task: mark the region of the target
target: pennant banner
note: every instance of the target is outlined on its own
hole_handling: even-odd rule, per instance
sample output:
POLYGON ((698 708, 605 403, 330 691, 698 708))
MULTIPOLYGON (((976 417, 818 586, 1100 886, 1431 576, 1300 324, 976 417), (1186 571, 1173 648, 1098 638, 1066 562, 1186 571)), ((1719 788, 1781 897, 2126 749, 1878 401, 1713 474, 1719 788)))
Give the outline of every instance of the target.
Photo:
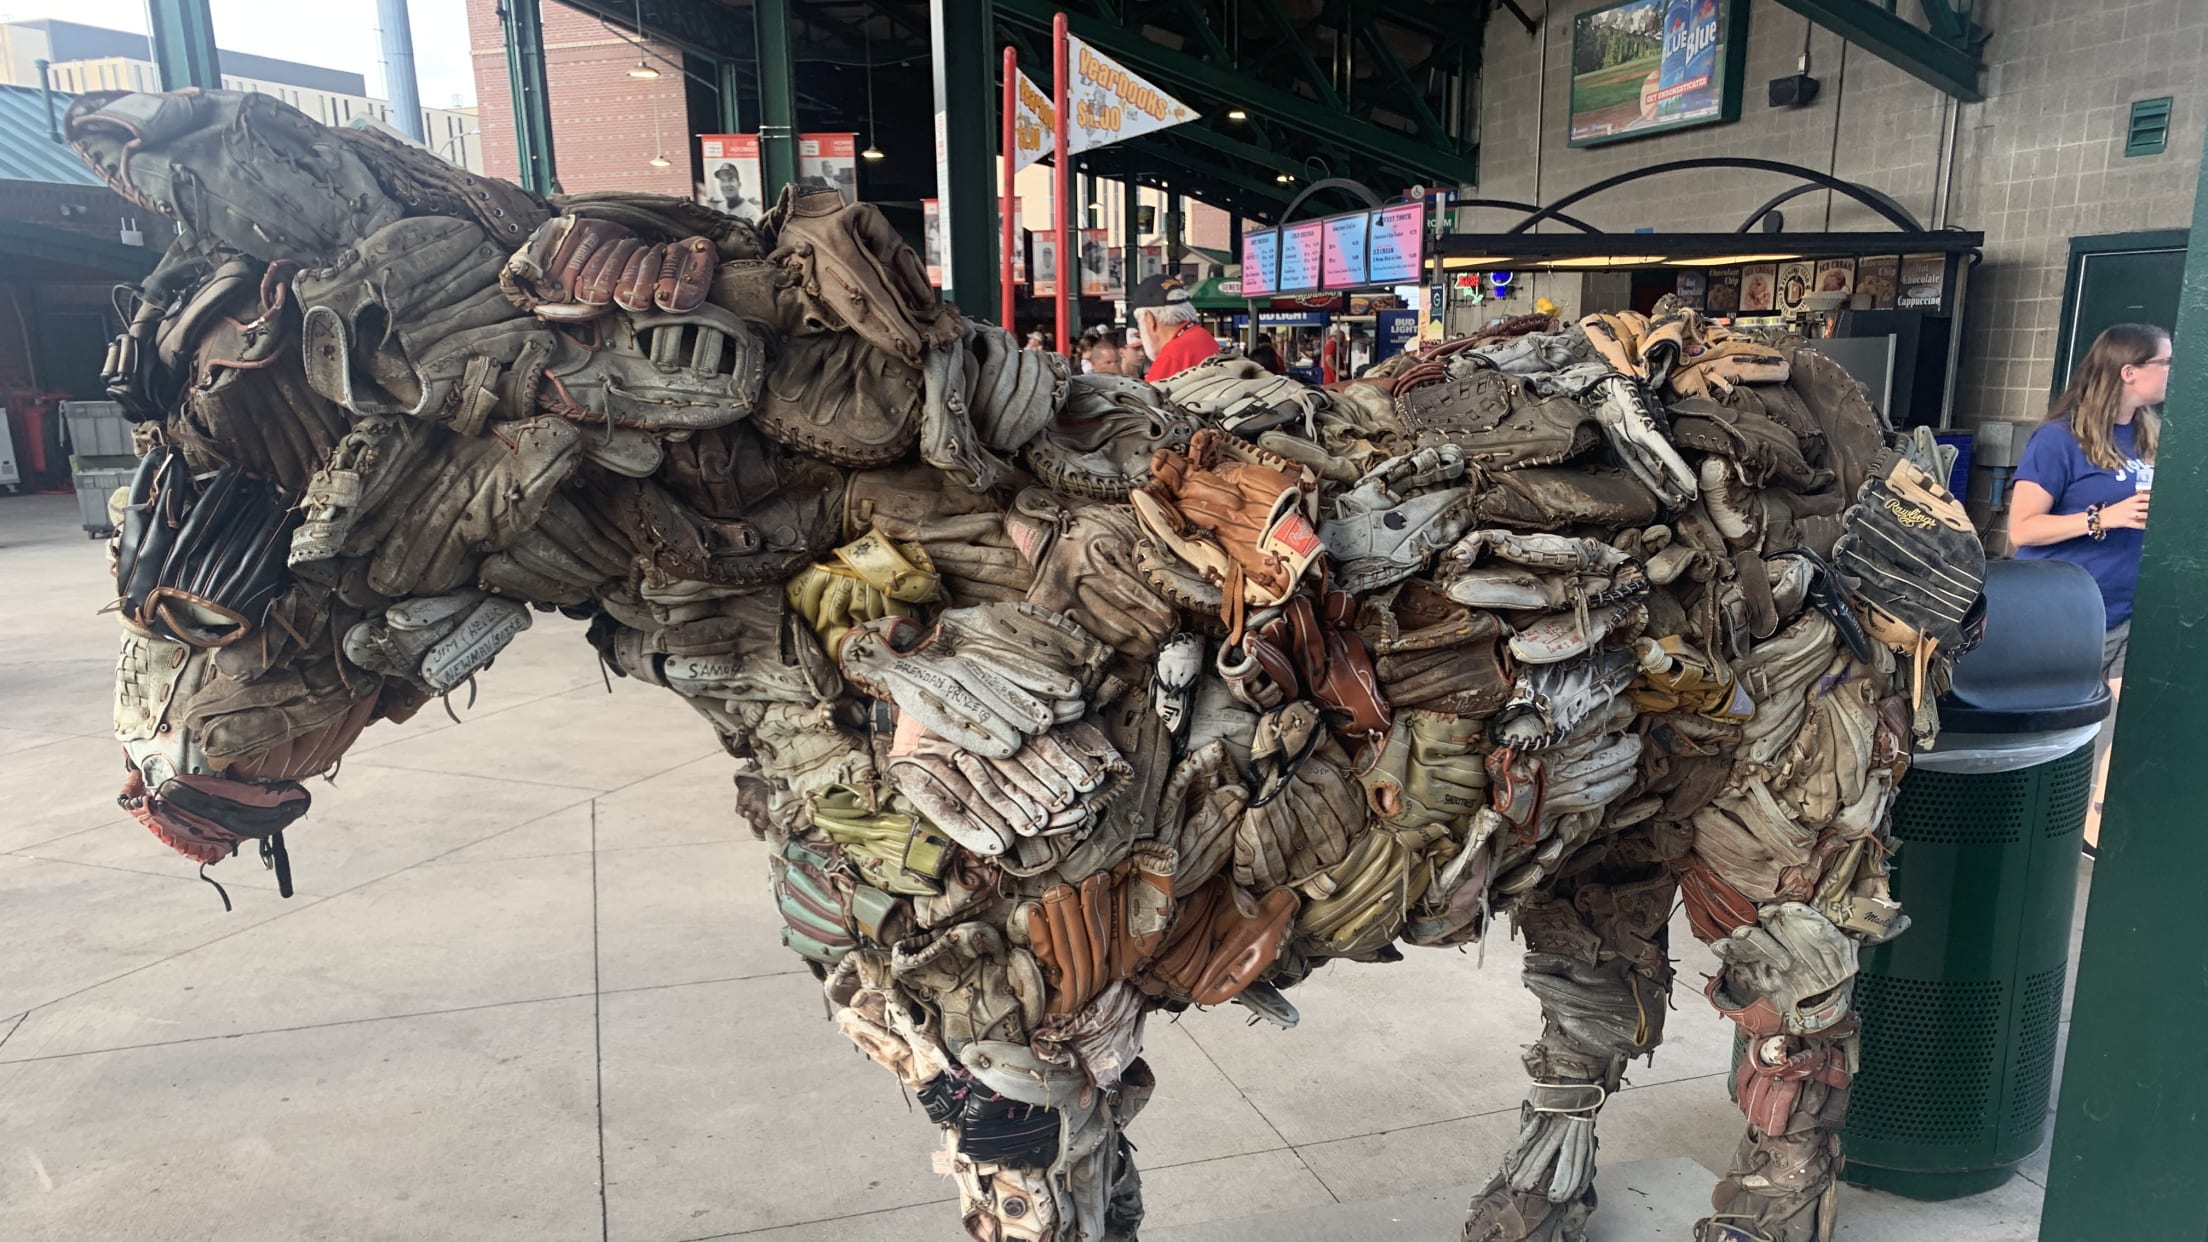
POLYGON ((1022 71, 1018 74, 1017 91, 1017 109, 1014 128, 1016 153, 1014 171, 1031 165, 1050 153, 1053 143, 1054 109, 1051 95, 1040 87, 1022 71))
POLYGON ((1089 150, 1197 119, 1197 112, 1081 40, 1069 37, 1069 149, 1074 152, 1089 150))

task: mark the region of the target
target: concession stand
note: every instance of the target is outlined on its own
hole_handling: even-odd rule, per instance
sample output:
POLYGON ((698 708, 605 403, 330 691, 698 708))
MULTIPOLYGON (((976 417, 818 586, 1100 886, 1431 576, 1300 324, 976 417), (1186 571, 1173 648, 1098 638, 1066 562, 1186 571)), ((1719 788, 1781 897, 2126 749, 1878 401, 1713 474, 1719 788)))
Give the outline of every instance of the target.
POLYGON ((1258 332, 1271 332, 1288 371, 1316 383, 1327 337, 1334 336, 1343 379, 1405 347, 1415 332, 1415 306, 1425 258, 1426 210, 1423 202, 1408 202, 1298 221, 1267 229, 1244 229, 1241 256, 1241 293, 1249 309, 1232 322, 1252 345, 1258 332))

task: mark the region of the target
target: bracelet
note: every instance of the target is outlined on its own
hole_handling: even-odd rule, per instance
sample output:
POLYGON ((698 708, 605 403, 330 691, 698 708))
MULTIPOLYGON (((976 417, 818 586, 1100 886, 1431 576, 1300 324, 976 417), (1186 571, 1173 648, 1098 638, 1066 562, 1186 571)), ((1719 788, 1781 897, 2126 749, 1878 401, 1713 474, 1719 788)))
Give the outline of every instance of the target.
POLYGON ((2088 505, 2085 511, 2086 523, 2086 532, 2090 538, 2096 541, 2105 541, 2107 533, 2101 519, 2102 506, 2098 504, 2088 505))

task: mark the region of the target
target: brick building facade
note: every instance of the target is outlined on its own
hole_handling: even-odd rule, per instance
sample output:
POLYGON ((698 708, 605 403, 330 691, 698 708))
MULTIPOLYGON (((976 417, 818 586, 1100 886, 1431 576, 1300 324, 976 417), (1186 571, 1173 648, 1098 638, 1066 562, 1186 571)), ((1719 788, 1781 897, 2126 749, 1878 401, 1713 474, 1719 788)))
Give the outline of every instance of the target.
MULTIPOLYGON (((542 4, 547 83, 552 113, 556 173, 565 192, 632 190, 688 197, 693 193, 691 147, 680 52, 653 44, 643 53, 633 34, 559 3, 542 4), (640 80, 626 75, 643 58, 661 71, 658 78, 640 80), (654 169, 649 161, 664 154, 671 166, 654 169)), ((512 104, 498 0, 467 0, 469 35, 478 98, 484 169, 490 175, 514 180, 518 172, 512 104)))

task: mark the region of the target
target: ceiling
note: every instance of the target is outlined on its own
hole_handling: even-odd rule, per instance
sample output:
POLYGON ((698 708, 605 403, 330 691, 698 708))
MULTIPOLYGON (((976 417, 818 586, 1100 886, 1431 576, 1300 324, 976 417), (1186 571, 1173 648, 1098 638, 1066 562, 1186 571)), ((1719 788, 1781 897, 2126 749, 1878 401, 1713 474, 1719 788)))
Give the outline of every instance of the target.
MULTIPOLYGON (((1169 189, 1261 221, 1274 221, 1306 185, 1333 177, 1361 182, 1386 199, 1415 184, 1457 185, 1477 179, 1476 85, 1482 39, 1490 11, 1513 0, 1175 0, 994 0, 997 44, 1016 47, 1023 69, 1048 90, 1051 18, 1063 6, 1074 33, 1202 113, 1200 120, 1079 156, 1085 171, 1169 189)), ((913 201, 933 195, 933 65, 927 0, 790 0, 800 130, 857 130, 889 155, 862 168, 862 191, 873 201, 913 201)), ((757 108, 752 8, 732 0, 561 0, 629 33, 641 22, 648 38, 681 50, 691 74, 692 121, 700 130, 718 127, 717 64, 734 65, 743 129, 755 128, 757 108)), ((1348 191, 1320 190, 1299 215, 1363 205, 1348 191)), ((994 98, 1000 72, 991 64, 988 84, 994 98)))

